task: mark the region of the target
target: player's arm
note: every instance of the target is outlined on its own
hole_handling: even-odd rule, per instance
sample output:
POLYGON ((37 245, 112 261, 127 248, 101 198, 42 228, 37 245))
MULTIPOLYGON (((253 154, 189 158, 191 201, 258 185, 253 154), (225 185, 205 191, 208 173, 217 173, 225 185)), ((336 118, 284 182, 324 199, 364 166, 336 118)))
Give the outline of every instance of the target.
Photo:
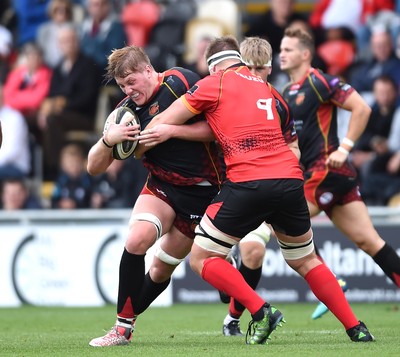
POLYGON ((367 125, 372 110, 358 92, 353 91, 342 104, 334 101, 333 102, 340 107, 351 112, 351 115, 347 133, 337 150, 331 153, 327 160, 327 164, 334 167, 341 167, 346 160, 354 144, 359 138, 367 125))
POLYGON ((150 129, 156 125, 161 124, 173 124, 177 125, 184 124, 188 120, 198 114, 190 111, 184 103, 184 95, 173 102, 167 109, 155 116, 146 128, 146 130, 150 129))
MULTIPOLYGON (((152 147, 157 144, 157 138, 153 134, 152 128, 160 124, 181 125, 194 116, 199 113, 194 113, 187 108, 183 101, 182 97, 177 99, 165 110, 159 114, 155 116, 142 132, 138 138, 139 144, 135 150, 135 157, 139 158, 148 150, 152 147)), ((179 133, 182 135, 182 132, 179 133)))
MULTIPOLYGON (((369 106, 358 92, 354 91, 345 101, 341 106, 342 108, 351 112, 348 130, 346 136, 346 138, 350 139, 351 141, 356 142, 364 131, 367 125, 371 112, 371 108, 369 106)), ((343 143, 340 144, 346 149, 350 151, 352 147, 343 143)))
POLYGON ((113 160, 112 153, 112 146, 108 147, 102 137, 97 143, 92 146, 88 153, 87 170, 90 175, 97 175, 105 172, 114 159, 113 160))
POLYGON ((193 141, 207 142, 215 140, 215 137, 211 129, 208 124, 205 120, 201 120, 192 124, 181 125, 163 124, 158 124, 151 129, 146 129, 141 132, 139 140, 140 144, 144 144, 146 146, 153 146, 161 143, 167 140, 172 138, 193 141))
POLYGON ((89 151, 88 156, 87 170, 90 175, 97 175, 105 172, 114 159, 112 156, 112 149, 115 144, 128 140, 134 141, 134 136, 139 133, 139 126, 137 125, 128 126, 124 124, 115 124, 115 120, 109 117, 116 114, 114 110, 107 119, 102 138, 95 144, 92 147, 89 151))

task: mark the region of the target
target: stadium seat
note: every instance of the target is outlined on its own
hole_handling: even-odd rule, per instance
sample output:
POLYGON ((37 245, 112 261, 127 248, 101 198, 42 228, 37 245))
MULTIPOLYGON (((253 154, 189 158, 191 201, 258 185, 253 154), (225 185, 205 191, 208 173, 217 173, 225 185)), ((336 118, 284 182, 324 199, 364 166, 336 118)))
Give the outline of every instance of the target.
POLYGON ((211 18, 194 18, 187 23, 185 30, 185 48, 184 59, 186 63, 190 63, 194 61, 196 57, 196 45, 200 39, 207 37, 213 38, 222 36, 228 34, 228 30, 221 21, 211 18))
POLYGON ((334 75, 343 75, 353 62, 355 57, 355 49, 352 43, 348 41, 342 40, 332 40, 324 43, 319 46, 317 50, 318 55, 323 59, 327 66, 327 73, 334 75))
POLYGON ((128 45, 136 45, 142 47, 147 45, 151 31, 155 24, 159 21, 160 15, 160 7, 154 0, 141 0, 126 4, 121 13, 121 20, 124 26, 125 31, 128 38, 128 45))
POLYGON ((196 18, 203 19, 205 18, 210 19, 214 19, 223 23, 227 30, 227 33, 235 36, 240 41, 242 36, 241 25, 241 15, 240 10, 236 1, 232 0, 204 0, 198 2, 197 14, 196 18))

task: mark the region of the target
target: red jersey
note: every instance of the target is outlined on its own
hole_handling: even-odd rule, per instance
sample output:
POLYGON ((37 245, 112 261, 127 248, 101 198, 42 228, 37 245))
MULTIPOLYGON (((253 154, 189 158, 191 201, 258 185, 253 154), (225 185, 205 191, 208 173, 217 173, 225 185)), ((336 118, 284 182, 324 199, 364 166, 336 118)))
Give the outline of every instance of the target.
POLYGON ((224 156, 227 178, 233 182, 240 182, 267 179, 279 179, 287 178, 304 179, 297 159, 286 143, 282 133, 280 119, 275 104, 275 100, 270 89, 260 77, 252 75, 248 68, 242 65, 234 65, 225 70, 204 78, 196 83, 185 95, 181 97, 188 109, 195 114, 204 113, 207 120, 221 146, 224 156))

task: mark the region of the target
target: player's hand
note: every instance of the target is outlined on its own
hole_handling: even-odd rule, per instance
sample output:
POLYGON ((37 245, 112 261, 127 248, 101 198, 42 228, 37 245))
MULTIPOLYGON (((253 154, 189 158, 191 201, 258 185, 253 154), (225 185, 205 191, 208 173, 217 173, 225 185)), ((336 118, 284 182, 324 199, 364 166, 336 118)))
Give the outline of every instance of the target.
POLYGON ((340 168, 346 161, 348 156, 349 155, 338 150, 337 150, 331 153, 326 161, 326 165, 327 165, 334 168, 340 168))
POLYGON ((104 129, 103 134, 104 138, 108 144, 112 146, 116 144, 127 140, 129 141, 133 141, 137 140, 134 137, 140 133, 140 125, 137 124, 129 125, 126 123, 115 124, 115 118, 111 117, 116 114, 111 113, 107 119, 104 129))
POLYGON ((173 136, 173 126, 166 124, 160 124, 150 129, 146 129, 140 132, 138 139, 140 144, 142 144, 147 147, 151 146, 155 146, 169 139, 173 136))

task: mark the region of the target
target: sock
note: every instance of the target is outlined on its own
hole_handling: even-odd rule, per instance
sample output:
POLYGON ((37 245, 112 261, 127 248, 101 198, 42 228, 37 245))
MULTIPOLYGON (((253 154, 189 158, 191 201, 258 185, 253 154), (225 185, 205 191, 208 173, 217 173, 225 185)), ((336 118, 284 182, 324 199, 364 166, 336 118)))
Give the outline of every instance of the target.
POLYGON ((236 318, 232 317, 229 313, 225 318, 223 322, 224 325, 228 325, 231 321, 239 321, 239 318, 236 318))
POLYGON ((266 303, 246 282, 240 272, 224 259, 214 257, 212 258, 207 258, 204 262, 201 277, 211 285, 218 290, 223 291, 238 301, 248 309, 250 313, 255 313, 266 303))
POLYGON ((329 309, 338 319, 344 326, 346 330, 355 326, 359 323, 334 275, 324 263, 310 270, 306 275, 305 278, 315 296, 329 308, 329 309))
POLYGON ((378 253, 373 257, 374 261, 378 264, 387 276, 394 282, 397 287, 400 287, 400 258, 392 247, 386 243, 378 253))
MULTIPOLYGON (((262 267, 260 267, 256 269, 250 269, 243 264, 243 261, 240 266, 239 271, 241 273, 245 280, 253 290, 255 290, 260 280, 262 271, 262 267)), ((237 301, 233 299, 231 299, 229 310, 230 315, 235 317, 239 319, 245 309, 245 307, 237 301)))
POLYGON ((168 286, 171 280, 170 278, 163 282, 159 283, 155 283, 151 278, 149 273, 145 274, 144 282, 142 288, 137 306, 134 312, 138 315, 145 311, 151 304, 168 286))
POLYGON ((117 316, 117 320, 116 325, 119 326, 120 326, 126 329, 133 329, 134 321, 135 323, 136 318, 124 318, 120 316, 117 316))
POLYGON ((117 314, 122 318, 129 319, 135 316, 134 308, 137 304, 139 295, 143 285, 145 270, 145 261, 144 259, 145 255, 137 255, 129 253, 125 248, 120 261, 118 297, 117 306, 117 314))

